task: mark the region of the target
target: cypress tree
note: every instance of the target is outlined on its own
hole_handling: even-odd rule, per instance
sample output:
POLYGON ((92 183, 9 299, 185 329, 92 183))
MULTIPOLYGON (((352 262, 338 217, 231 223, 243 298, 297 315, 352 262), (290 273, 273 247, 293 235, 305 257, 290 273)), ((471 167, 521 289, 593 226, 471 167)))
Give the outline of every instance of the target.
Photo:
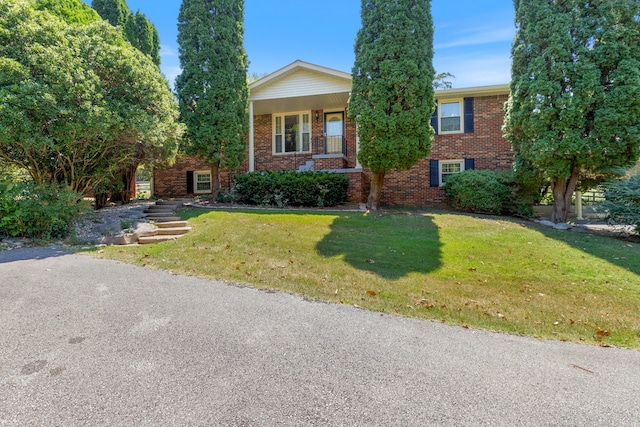
POLYGON ((367 208, 374 210, 379 206, 385 174, 390 169, 409 169, 430 152, 434 132, 429 120, 435 107, 433 83, 435 73, 432 65, 433 51, 433 26, 429 0, 404 1, 400 0, 362 0, 361 7, 362 26, 356 37, 352 92, 349 102, 349 116, 357 122, 360 142, 359 161, 372 172, 371 190, 367 202, 367 208))
POLYGON ((596 182, 610 176, 615 168, 631 166, 638 160, 640 138, 640 2, 625 0, 514 0, 517 31, 512 48, 512 70, 511 95, 506 107, 504 130, 506 138, 512 143, 516 157, 516 163, 527 164, 545 174, 551 185, 554 201, 552 220, 556 222, 566 222, 574 189, 587 179, 596 182))
POLYGON ((176 86, 182 119, 187 127, 188 140, 185 150, 190 154, 196 155, 211 164, 212 186, 215 196, 220 187, 220 168, 234 170, 243 162, 246 146, 244 137, 248 129, 248 93, 247 74, 248 62, 243 43, 244 0, 182 0, 178 21, 178 38, 180 62, 183 70, 176 80, 176 86))
POLYGON ((123 27, 129 15, 129 9, 125 0, 92 0, 91 7, 98 12, 100 16, 114 26, 121 26, 123 27))

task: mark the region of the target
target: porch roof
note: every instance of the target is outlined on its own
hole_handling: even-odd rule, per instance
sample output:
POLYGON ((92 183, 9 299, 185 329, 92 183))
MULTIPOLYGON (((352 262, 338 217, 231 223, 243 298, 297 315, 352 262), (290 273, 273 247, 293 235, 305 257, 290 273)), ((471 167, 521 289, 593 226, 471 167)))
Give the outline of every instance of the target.
POLYGON ((249 102, 253 102, 253 113, 257 115, 278 112, 290 112, 306 110, 346 107, 351 89, 351 75, 348 73, 304 62, 298 60, 283 68, 250 84, 250 91, 249 102))

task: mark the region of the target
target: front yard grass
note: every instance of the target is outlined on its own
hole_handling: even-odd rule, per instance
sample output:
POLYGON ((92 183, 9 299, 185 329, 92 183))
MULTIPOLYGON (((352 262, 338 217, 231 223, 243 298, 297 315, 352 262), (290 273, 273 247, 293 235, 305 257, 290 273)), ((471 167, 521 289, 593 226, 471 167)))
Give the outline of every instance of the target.
POLYGON ((382 213, 336 213, 280 210, 232 211, 191 209, 178 212, 193 225, 193 231, 179 240, 153 245, 103 248, 97 256, 169 271, 294 293, 313 299, 357 306, 379 312, 439 321, 468 328, 478 328, 543 338, 640 349, 640 244, 595 235, 540 228, 529 222, 497 217, 482 217, 436 211, 394 211, 382 213))

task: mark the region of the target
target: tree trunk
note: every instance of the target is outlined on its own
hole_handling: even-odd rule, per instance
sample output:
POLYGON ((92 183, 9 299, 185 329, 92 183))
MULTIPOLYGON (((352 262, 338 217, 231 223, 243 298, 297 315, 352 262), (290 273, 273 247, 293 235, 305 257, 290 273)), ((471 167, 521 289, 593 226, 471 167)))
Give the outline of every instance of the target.
POLYGON ((384 182, 385 172, 372 173, 372 178, 370 190, 367 201, 367 209, 374 211, 378 210, 380 202, 383 184, 384 182))
POLYGON ((221 186, 220 173, 220 162, 216 161, 211 164, 211 180, 213 200, 216 201, 218 197, 219 191, 221 186))
POLYGON ((106 207, 108 199, 108 194, 106 193, 96 193, 95 195, 94 193, 95 205, 95 209, 97 210, 106 207))
POLYGON ((565 223, 571 208, 571 200, 579 179, 579 169, 574 168, 570 177, 556 180, 551 182, 551 185, 554 201, 551 221, 555 223, 565 223))

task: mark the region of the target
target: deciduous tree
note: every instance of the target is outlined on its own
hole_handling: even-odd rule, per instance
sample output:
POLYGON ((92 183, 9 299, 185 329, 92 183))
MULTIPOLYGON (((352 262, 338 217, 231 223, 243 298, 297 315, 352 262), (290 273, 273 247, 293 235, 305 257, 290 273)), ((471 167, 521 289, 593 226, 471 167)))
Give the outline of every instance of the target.
POLYGON ((248 61, 243 45, 244 0, 183 0, 180 9, 178 27, 178 37, 180 61, 183 70, 176 80, 176 86, 182 119, 187 127, 186 151, 199 157, 211 164, 213 190, 216 195, 220 187, 220 168, 234 170, 243 162, 246 146, 244 138, 248 129, 248 92, 247 75, 248 61))
POLYGON ((506 138, 512 143, 516 156, 543 172, 550 181, 554 199, 552 221, 566 222, 572 195, 581 178, 597 179, 609 176, 614 168, 633 165, 638 158, 640 141, 640 2, 625 0, 535 0, 514 0, 517 31, 512 48, 512 72, 511 95, 507 104, 504 130, 506 138))
POLYGON ((102 20, 88 25, 69 25, 46 11, 35 11, 30 0, 7 0, 0 3, 0 158, 25 170, 38 182, 64 183, 71 190, 82 193, 91 189, 98 191, 108 185, 121 169, 134 159, 151 163, 164 160, 174 154, 182 130, 177 120, 177 106, 166 80, 155 65, 126 42, 120 32, 102 20))
POLYGON ((353 86, 349 106, 349 116, 356 120, 360 142, 359 161, 372 172, 371 188, 367 202, 367 207, 374 210, 378 208, 386 172, 393 169, 409 169, 430 152, 434 131, 430 124, 430 118, 435 107, 433 83, 435 73, 432 65, 433 49, 433 27, 429 0, 404 1, 392 0, 363 0, 361 4, 362 27, 358 32, 355 45, 355 63, 353 69, 353 86))

